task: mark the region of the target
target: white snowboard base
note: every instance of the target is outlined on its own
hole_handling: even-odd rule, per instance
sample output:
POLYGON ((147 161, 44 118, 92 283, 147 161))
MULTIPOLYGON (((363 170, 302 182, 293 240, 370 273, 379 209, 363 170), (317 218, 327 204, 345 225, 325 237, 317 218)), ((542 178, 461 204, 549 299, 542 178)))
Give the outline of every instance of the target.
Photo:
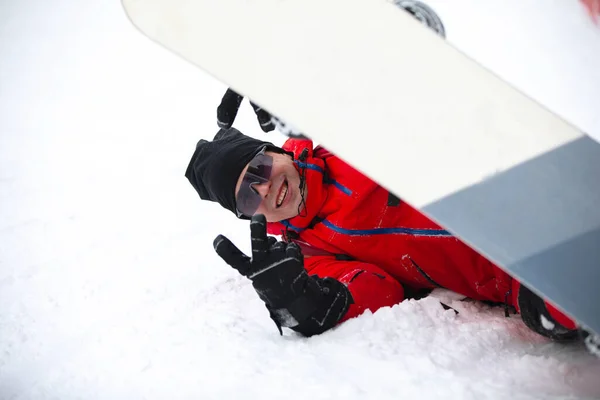
POLYGON ((595 331, 600 333, 600 296, 595 287, 600 279, 600 225, 600 145, 448 44, 386 0, 219 0, 122 0, 128 15, 141 32, 209 73, 315 139, 414 206, 418 208, 595 331))

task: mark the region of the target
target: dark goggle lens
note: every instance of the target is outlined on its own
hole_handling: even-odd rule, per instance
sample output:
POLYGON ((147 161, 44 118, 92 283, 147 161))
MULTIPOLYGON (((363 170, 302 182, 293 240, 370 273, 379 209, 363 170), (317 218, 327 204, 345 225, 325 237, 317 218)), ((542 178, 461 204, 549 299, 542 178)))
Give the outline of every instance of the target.
POLYGON ((262 197, 252 186, 256 184, 260 184, 268 182, 271 176, 273 160, 272 157, 261 152, 252 159, 246 172, 243 177, 241 185, 236 197, 236 205, 239 212, 244 215, 251 216, 256 212, 262 201, 262 197))

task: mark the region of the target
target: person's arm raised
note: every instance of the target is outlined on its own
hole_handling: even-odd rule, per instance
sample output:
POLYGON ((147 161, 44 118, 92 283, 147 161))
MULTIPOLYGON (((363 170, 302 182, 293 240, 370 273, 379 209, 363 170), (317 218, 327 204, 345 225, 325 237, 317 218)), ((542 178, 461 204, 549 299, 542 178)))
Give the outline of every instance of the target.
POLYGON ((306 336, 310 336, 324 332, 337 324, 344 316, 353 301, 349 290, 344 284, 333 278, 320 278, 316 276, 309 276, 304 266, 304 258, 300 249, 296 244, 282 242, 266 235, 266 218, 262 215, 254 215, 251 220, 252 257, 249 257, 242 252, 226 237, 219 235, 214 241, 214 247, 219 256, 242 275, 250 279, 256 292, 266 305, 271 317, 282 334, 282 327, 288 327, 306 336))

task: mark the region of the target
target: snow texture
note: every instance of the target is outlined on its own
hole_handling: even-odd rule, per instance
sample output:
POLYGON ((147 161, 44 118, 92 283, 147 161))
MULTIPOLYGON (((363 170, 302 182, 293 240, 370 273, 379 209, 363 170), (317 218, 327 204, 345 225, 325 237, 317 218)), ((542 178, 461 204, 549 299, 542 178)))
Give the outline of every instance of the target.
MULTIPOLYGON (((287 330, 282 338, 249 283, 221 261, 212 249, 213 237, 222 232, 242 249, 249 251, 249 226, 215 204, 200 202, 183 175, 197 139, 212 137, 216 131, 216 107, 226 87, 134 31, 117 1, 25 0, 0 3, 0 342, 0 400, 53 399, 220 399, 253 398, 325 399, 400 399, 501 399, 600 398, 600 361, 587 353, 582 345, 557 345, 530 332, 517 317, 504 318, 502 310, 437 294, 460 314, 444 310, 436 298, 410 301, 356 318, 320 336, 305 339, 287 330)), ((433 0, 429 3, 443 19, 450 39, 545 104, 595 136, 600 138, 600 82, 599 75, 600 35, 576 0, 513 0, 501 3, 433 0)), ((247 102, 242 105, 236 126, 249 134, 264 137, 247 102)), ((284 138, 273 134, 265 137, 279 144, 284 138)))

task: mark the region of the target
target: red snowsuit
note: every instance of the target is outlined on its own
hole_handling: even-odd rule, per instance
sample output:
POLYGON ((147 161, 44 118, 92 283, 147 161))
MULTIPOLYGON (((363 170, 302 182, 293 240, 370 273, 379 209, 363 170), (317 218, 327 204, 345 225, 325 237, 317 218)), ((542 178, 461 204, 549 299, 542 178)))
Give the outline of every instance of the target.
MULTIPOLYGON (((517 296, 519 283, 478 253, 412 207, 392 195, 384 188, 320 146, 314 149, 311 140, 289 139, 282 148, 295 154, 296 166, 300 173, 305 175, 307 189, 305 210, 298 216, 287 220, 268 224, 268 233, 290 238, 300 245, 305 256, 305 267, 309 273, 322 277, 332 277, 346 284, 354 301, 342 320, 357 316, 366 309, 374 311, 381 307, 397 304, 404 299, 404 288, 419 289, 443 287, 473 299, 504 303, 518 309, 517 296), (304 150, 306 158, 299 157, 304 150)), ((570 329, 575 327, 573 321, 552 307, 551 313, 557 322, 570 329)))

